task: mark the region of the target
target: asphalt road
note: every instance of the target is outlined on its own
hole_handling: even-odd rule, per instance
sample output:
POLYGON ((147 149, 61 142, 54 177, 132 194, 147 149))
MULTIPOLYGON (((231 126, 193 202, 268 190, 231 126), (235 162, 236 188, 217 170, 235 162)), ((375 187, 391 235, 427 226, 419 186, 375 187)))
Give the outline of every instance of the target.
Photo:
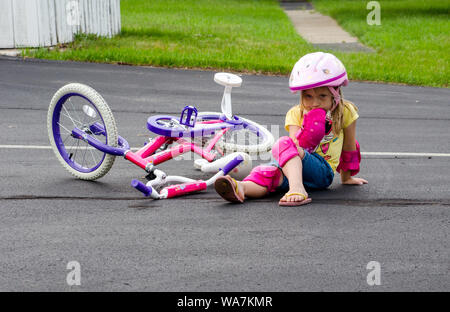
MULTIPOLYGON (((141 146, 150 134, 145 128, 148 115, 160 113, 179 114, 184 105, 194 105, 203 111, 219 111, 222 88, 213 82, 213 72, 94 64, 57 62, 0 58, 0 285, 0 291, 406 291, 449 291, 450 141, 449 89, 429 88, 354 82, 344 89, 345 97, 357 104, 360 110, 357 133, 363 152, 388 152, 387 156, 364 154, 360 175, 370 182, 361 188, 340 186, 338 174, 329 190, 309 193, 314 202, 304 207, 280 208, 277 204, 280 195, 236 205, 225 203, 211 188, 206 192, 176 199, 157 201, 142 198, 130 185, 130 180, 144 176, 140 169, 119 158, 108 175, 96 182, 87 182, 74 179, 59 165, 51 149, 9 148, 5 145, 49 146, 46 125, 47 108, 54 92, 68 82, 86 83, 102 94, 114 113, 120 134, 134 146, 141 146), (69 261, 79 261, 81 268, 81 286, 69 286, 66 282, 69 261), (372 260, 380 263, 381 285, 369 286, 366 277, 371 271, 365 267, 372 260), (403 152, 428 154, 424 156, 397 156, 403 152), (429 153, 442 153, 448 156, 428 156, 429 153)), ((268 126, 278 135, 284 135, 283 123, 286 111, 297 102, 297 96, 289 93, 286 77, 243 75, 243 87, 232 90, 234 112, 268 126)), ((169 173, 201 178, 205 176, 194 170, 190 161, 172 161, 160 166, 169 173)))

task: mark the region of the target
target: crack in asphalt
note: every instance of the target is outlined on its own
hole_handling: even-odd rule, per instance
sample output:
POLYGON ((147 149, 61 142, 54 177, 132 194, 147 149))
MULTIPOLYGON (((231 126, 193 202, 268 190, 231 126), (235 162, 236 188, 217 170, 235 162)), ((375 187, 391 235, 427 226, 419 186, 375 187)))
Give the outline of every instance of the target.
MULTIPOLYGON (((416 206, 439 205, 450 206, 450 199, 427 200, 415 199, 403 199, 399 198, 385 199, 371 199, 359 200, 335 198, 325 198, 321 199, 314 199, 314 203, 329 205, 333 205, 337 204, 341 205, 358 206, 416 206)), ((15 196, 8 196, 0 197, 1 202, 2 201, 33 200, 112 200, 117 201, 150 200, 142 197, 110 197, 98 196, 94 197, 88 196, 51 196, 29 195, 17 195, 15 196)), ((205 200, 219 202, 225 202, 224 200, 218 197, 205 196, 197 197, 192 195, 188 197, 171 198, 171 200, 183 201, 187 199, 194 200, 205 200)), ((271 196, 265 199, 251 200, 251 202, 275 202, 271 196)), ((151 200, 156 202, 161 202, 158 200, 151 200)))

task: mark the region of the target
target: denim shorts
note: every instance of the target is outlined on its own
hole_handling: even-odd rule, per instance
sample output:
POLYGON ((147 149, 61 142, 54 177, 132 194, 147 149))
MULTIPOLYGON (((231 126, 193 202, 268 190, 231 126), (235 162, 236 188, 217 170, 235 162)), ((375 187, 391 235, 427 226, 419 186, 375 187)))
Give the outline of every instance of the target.
MULTIPOLYGON (((330 186, 333 181, 334 177, 334 173, 331 167, 325 159, 321 156, 316 153, 310 153, 304 150, 305 155, 302 161, 303 170, 302 171, 303 180, 303 184, 305 188, 312 189, 324 189, 330 186)), ((281 185, 277 188, 277 191, 283 191, 285 192, 289 190, 289 183, 287 177, 283 175, 283 181, 281 185)), ((276 160, 273 161, 266 165, 272 165, 278 167, 281 171, 281 168, 276 160)))

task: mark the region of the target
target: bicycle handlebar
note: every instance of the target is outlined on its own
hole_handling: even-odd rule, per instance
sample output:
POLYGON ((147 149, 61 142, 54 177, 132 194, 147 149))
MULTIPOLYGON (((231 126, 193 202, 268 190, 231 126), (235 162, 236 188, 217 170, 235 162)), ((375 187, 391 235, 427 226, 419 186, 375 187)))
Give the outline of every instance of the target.
POLYGON ((227 164, 226 164, 222 170, 224 173, 224 175, 228 174, 228 173, 241 163, 244 159, 242 155, 239 155, 237 156, 227 164))
POLYGON ((145 184, 138 180, 134 179, 131 183, 131 186, 135 188, 141 192, 147 197, 151 196, 152 190, 152 188, 146 186, 145 184))

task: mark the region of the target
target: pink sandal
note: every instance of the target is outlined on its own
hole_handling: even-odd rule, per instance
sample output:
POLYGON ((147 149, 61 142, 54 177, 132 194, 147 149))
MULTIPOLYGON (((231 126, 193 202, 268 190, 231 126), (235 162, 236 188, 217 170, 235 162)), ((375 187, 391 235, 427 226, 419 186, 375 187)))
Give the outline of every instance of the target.
POLYGON ((298 193, 292 192, 293 193, 288 193, 283 196, 284 197, 294 196, 295 195, 302 196, 304 199, 300 201, 282 201, 280 198, 279 205, 280 206, 299 206, 307 204, 311 202, 312 200, 312 199, 307 197, 306 195, 302 193, 298 193))
POLYGON ((240 203, 244 202, 244 198, 243 197, 239 195, 239 189, 237 181, 229 176, 222 176, 224 177, 220 177, 215 181, 214 186, 217 193, 223 198, 228 201, 235 203, 240 203))

